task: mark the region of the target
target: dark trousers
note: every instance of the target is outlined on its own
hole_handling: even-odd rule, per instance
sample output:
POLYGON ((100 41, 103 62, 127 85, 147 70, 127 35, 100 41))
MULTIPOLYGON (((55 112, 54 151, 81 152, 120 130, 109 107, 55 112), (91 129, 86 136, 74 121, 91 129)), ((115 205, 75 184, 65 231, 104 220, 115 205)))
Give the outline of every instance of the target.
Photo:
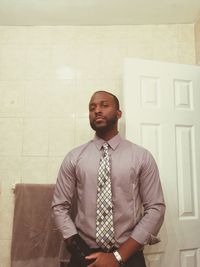
MULTIPOLYGON (((143 251, 138 251, 129 258, 125 265, 125 267, 146 267, 145 261, 144 258, 143 251)), ((84 266, 79 262, 77 258, 72 255, 69 263, 68 267, 86 267, 84 266)), ((107 267, 109 267, 108 265, 107 267)))

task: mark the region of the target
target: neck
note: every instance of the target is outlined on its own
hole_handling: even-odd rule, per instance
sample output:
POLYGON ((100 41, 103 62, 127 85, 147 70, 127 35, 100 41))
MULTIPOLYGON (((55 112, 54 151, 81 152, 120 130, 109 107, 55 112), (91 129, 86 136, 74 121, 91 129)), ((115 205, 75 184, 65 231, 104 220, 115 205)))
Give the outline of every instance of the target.
POLYGON ((107 133, 100 132, 96 132, 96 135, 100 138, 106 141, 108 141, 114 137, 114 136, 118 134, 118 130, 114 130, 116 131, 105 132, 107 133))

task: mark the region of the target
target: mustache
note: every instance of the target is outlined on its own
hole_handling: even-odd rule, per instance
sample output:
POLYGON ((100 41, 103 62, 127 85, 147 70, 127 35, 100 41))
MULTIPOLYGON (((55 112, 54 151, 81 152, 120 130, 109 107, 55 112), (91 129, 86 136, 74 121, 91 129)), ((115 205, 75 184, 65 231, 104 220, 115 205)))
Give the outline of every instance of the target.
POLYGON ((100 115, 95 115, 94 119, 92 120, 95 121, 97 119, 106 119, 106 117, 102 115, 98 114, 100 115))

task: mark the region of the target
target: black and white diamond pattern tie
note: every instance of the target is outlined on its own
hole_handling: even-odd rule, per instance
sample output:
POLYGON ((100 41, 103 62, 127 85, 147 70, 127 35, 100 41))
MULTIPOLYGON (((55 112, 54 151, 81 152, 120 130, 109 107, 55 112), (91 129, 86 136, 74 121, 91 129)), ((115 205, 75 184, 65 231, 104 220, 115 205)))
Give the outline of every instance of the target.
POLYGON ((97 199, 97 205, 96 228, 96 241, 98 245, 102 248, 110 250, 109 249, 113 246, 115 242, 114 235, 113 216, 112 207, 112 193, 111 189, 110 170, 110 160, 108 152, 108 143, 104 143, 103 146, 103 155, 100 160, 100 163, 98 173, 97 199))

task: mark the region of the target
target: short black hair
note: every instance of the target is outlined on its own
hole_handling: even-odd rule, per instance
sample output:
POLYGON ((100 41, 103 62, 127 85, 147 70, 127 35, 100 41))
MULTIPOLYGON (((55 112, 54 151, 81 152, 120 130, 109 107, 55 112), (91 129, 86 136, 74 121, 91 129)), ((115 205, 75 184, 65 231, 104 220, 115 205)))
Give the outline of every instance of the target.
POLYGON ((107 91, 101 90, 99 91, 97 91, 93 94, 95 95, 97 93, 105 93, 111 95, 113 97, 117 110, 120 110, 120 106, 118 98, 113 94, 107 91))

